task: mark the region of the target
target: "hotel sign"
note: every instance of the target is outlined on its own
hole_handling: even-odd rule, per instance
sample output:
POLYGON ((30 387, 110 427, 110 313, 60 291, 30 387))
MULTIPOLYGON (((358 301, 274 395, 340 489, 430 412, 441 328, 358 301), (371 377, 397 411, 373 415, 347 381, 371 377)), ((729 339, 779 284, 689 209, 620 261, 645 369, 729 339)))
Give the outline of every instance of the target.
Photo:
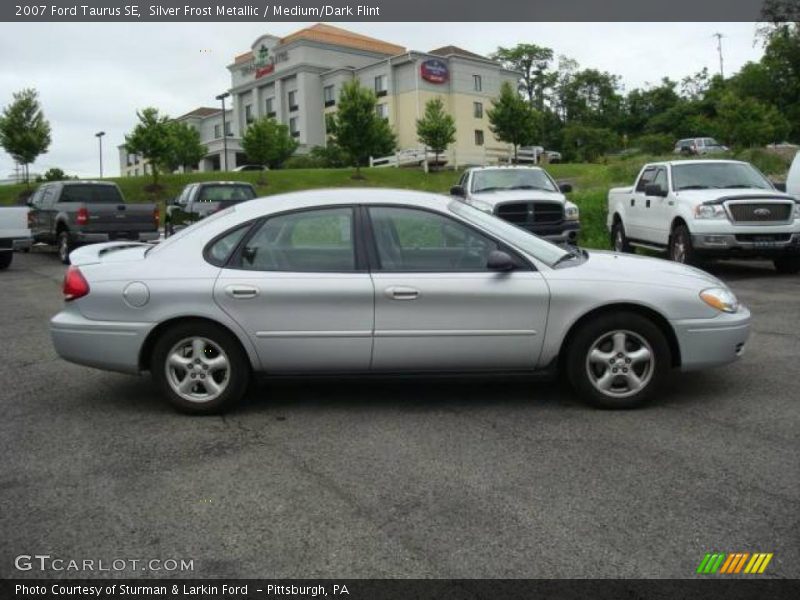
POLYGON ((254 61, 240 70, 243 75, 253 72, 255 73, 254 79, 258 79, 274 72, 277 64, 288 61, 288 51, 282 51, 273 53, 263 43, 258 50, 254 50, 254 61))
POLYGON ((436 59, 430 59, 421 63, 420 70, 421 76, 424 80, 434 84, 439 84, 446 83, 449 79, 449 72, 447 64, 443 61, 436 59))

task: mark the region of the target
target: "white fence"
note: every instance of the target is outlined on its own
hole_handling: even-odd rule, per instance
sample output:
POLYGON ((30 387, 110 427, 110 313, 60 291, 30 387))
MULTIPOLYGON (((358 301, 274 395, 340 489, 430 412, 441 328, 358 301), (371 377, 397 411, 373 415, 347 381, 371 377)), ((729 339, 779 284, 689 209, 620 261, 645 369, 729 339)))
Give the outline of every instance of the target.
MULTIPOLYGON (((454 168, 470 165, 514 164, 514 156, 513 147, 490 147, 482 146, 474 150, 466 151, 453 148, 439 155, 439 163, 445 162, 454 168)), ((427 172, 429 162, 433 163, 437 157, 434 153, 421 148, 400 150, 393 154, 382 157, 370 157, 370 167, 384 167, 423 166, 427 172)), ((542 153, 541 148, 518 148, 516 163, 521 164, 538 164, 542 153)))

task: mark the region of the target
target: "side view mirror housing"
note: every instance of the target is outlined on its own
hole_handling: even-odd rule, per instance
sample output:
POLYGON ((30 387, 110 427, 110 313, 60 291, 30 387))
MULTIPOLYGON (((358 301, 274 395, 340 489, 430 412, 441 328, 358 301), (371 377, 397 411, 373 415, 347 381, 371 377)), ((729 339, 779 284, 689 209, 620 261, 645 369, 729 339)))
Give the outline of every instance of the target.
POLYGON ((786 182, 777 182, 773 181, 772 183, 776 190, 783 192, 786 192, 787 190, 786 182))
POLYGON ((487 268, 491 270, 505 272, 513 270, 516 266, 514 261, 508 253, 498 250, 490 251, 487 261, 487 268))
POLYGON ((569 193, 573 191, 573 187, 572 184, 564 182, 559 182, 558 186, 560 191, 563 193, 569 193))
POLYGON ((661 186, 657 184, 647 184, 645 187, 645 196, 667 197, 667 191, 661 188, 661 186))
POLYGON ((454 196, 465 197, 466 195, 464 188, 460 185, 455 185, 450 188, 450 195, 454 196))

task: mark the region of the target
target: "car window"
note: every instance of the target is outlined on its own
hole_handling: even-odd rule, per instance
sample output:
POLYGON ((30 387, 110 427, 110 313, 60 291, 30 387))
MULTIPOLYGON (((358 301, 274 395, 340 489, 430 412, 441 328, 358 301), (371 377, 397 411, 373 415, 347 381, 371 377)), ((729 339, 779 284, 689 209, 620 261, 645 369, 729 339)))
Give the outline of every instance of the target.
POLYGON ((264 271, 320 272, 351 272, 356 270, 355 248, 353 230, 353 210, 349 207, 299 211, 268 218, 245 243, 239 254, 237 265, 241 269, 264 271))
POLYGON ((652 184, 659 185, 662 190, 668 190, 668 187, 666 171, 664 168, 659 168, 654 178, 652 184))
POLYGON ((252 187, 248 185, 203 185, 200 190, 196 202, 217 202, 222 201, 229 202, 233 202, 249 200, 255 198, 255 193, 252 187))
POLYGON ((40 188, 34 192, 30 199, 30 203, 37 208, 40 204, 42 199, 43 193, 43 188, 40 188))
POLYGON ((54 186, 49 186, 43 190, 42 196, 40 200, 39 207, 44 208, 51 208, 55 203, 57 197, 56 190, 54 186))
POLYGON ((60 201, 65 202, 105 203, 112 204, 122 204, 124 201, 119 190, 115 185, 97 184, 78 184, 74 185, 65 185, 62 190, 60 201))
POLYGON ((224 265, 242 238, 252 225, 252 223, 247 224, 239 227, 217 239, 208 249, 206 255, 209 262, 218 266, 224 265))
POLYGON ((375 243, 381 270, 388 271, 436 272, 485 271, 489 253, 498 248, 496 243, 473 229, 453 219, 427 211, 409 208, 373 207, 369 211, 375 243))
POLYGON ((643 192, 646 186, 653 181, 656 171, 655 167, 650 167, 645 170, 642 174, 639 180, 635 191, 639 192, 643 192))

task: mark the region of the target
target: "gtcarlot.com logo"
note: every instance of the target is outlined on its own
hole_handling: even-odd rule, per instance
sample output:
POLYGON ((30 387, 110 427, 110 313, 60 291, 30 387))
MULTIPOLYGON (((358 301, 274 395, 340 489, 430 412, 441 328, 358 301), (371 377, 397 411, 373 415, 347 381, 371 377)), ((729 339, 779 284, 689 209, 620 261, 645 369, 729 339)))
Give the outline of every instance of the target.
POLYGON ((74 558, 61 558, 46 554, 37 554, 33 555, 19 555, 15 558, 14 565, 17 570, 22 571, 84 572, 135 571, 159 571, 163 572, 188 571, 194 571, 193 560, 167 558, 163 559, 119 558, 114 559, 74 558))
POLYGON ((697 568, 696 573, 701 574, 762 574, 765 570, 773 557, 773 553, 758 553, 738 552, 736 553, 706 553, 704 557, 697 568))

